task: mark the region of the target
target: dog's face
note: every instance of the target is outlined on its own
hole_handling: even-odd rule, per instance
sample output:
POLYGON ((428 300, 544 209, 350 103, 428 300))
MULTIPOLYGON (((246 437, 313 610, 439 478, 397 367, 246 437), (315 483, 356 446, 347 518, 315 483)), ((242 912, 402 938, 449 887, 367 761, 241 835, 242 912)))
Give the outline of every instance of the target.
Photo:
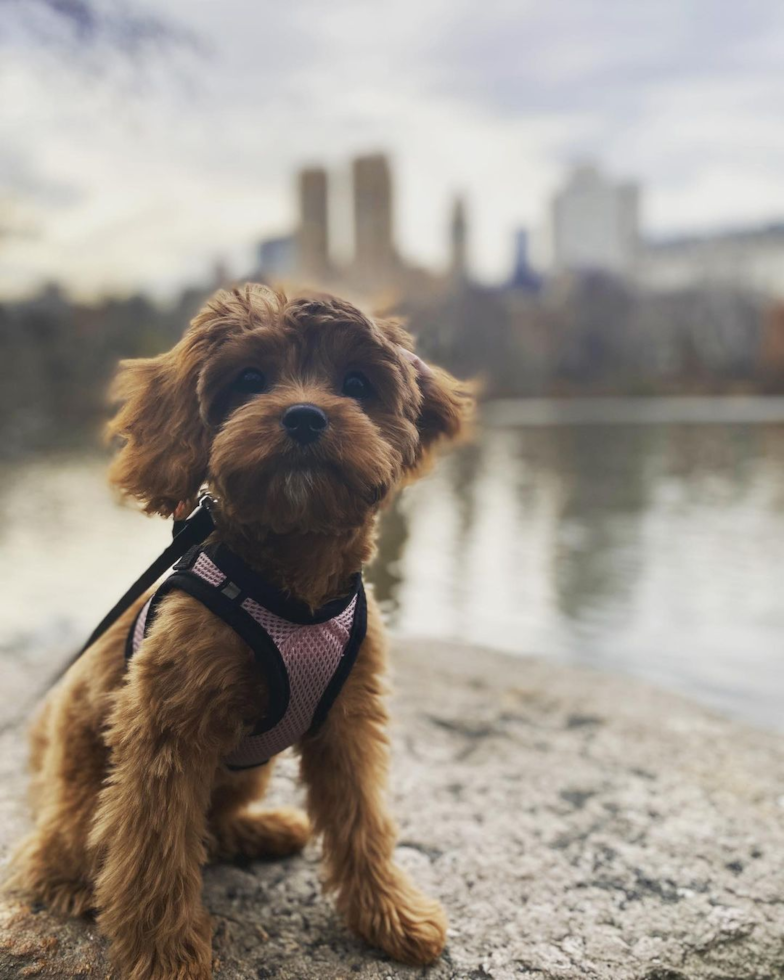
POLYGON ((147 511, 170 515, 179 504, 191 505, 201 483, 207 479, 220 499, 225 518, 239 525, 261 524, 278 533, 309 531, 329 533, 362 526, 394 488, 421 470, 429 452, 440 439, 456 437, 472 404, 468 391, 444 371, 429 368, 413 354, 411 337, 395 322, 371 320, 349 303, 331 297, 289 300, 259 285, 214 295, 173 350, 156 359, 124 362, 118 379, 117 393, 122 405, 110 428, 127 441, 113 465, 112 479, 128 493, 144 501, 147 511))

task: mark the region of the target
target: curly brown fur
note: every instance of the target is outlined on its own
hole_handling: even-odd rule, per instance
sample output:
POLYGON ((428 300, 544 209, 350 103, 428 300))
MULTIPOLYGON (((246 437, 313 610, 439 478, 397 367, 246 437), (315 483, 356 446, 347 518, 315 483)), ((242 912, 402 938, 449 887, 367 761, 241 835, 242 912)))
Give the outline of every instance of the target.
MULTIPOLYGON (((370 319, 349 303, 330 297, 289 299, 250 284, 243 289, 215 294, 173 350, 155 359, 124 362, 115 389, 120 405, 110 431, 124 442, 111 470, 111 480, 151 512, 169 515, 190 505, 205 481, 219 499, 216 535, 266 577, 313 607, 347 592, 350 578, 372 555, 377 512, 393 491, 423 470, 439 441, 458 436, 472 403, 463 384, 416 359, 410 335, 396 322, 370 319), (315 404, 327 414, 330 425, 316 442, 304 447, 289 438, 279 422, 285 409, 296 403, 315 404), (340 393, 344 376, 361 370, 373 389, 362 402, 340 393), (250 398, 236 380, 248 368, 264 373, 267 388, 250 398)), ((176 590, 163 600, 149 633, 126 670, 123 652, 127 632, 142 599, 77 661, 47 699, 34 725, 31 751, 34 829, 15 854, 10 885, 68 915, 95 911, 123 980, 205 980, 211 976, 210 919, 201 903, 201 868, 206 860, 292 855, 306 844, 311 824, 294 809, 248 811, 248 805, 263 795, 272 767, 232 774, 221 763, 266 708, 267 686, 243 639, 193 598, 176 590)), ((438 903, 423 896, 392 861, 397 831, 383 803, 388 764, 384 695, 385 645, 380 616, 370 595, 367 635, 353 670, 321 730, 299 744, 312 826, 323 837, 328 885, 352 930, 401 961, 425 965, 439 956, 445 940, 445 917, 438 903)))

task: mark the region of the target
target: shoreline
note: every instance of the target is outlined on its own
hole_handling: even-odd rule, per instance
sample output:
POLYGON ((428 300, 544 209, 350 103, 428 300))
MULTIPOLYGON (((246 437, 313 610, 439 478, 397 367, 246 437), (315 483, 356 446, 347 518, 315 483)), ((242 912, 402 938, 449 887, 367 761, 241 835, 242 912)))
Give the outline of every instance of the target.
POLYGON ((533 427, 599 425, 747 425, 784 423, 784 397, 777 395, 739 395, 654 396, 650 397, 612 396, 545 398, 508 398, 487 400, 481 407, 481 421, 494 427, 533 427))

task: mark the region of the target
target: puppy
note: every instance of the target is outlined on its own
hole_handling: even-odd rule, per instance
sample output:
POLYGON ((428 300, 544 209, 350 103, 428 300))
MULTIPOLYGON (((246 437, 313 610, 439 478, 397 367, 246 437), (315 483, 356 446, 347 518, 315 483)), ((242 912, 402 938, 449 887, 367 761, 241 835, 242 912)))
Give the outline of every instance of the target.
POLYGON ((14 855, 12 885, 61 913, 79 915, 94 909, 122 980, 205 980, 211 976, 211 926, 201 900, 201 868, 206 860, 284 856, 301 850, 312 830, 322 836, 327 885, 352 931, 399 961, 424 965, 438 958, 445 941, 446 919, 439 903, 422 895, 392 860, 397 831, 384 803, 388 764, 384 683, 386 647, 379 609, 361 585, 361 568, 373 555, 377 511, 393 492, 421 472, 437 443, 457 437, 472 408, 468 390, 446 372, 428 367, 414 354, 411 337, 396 322, 371 319, 347 302, 332 297, 290 299, 255 284, 214 295, 173 349, 157 358, 123 362, 117 381, 118 411, 109 429, 122 443, 110 479, 149 513, 170 516, 192 508, 204 483, 215 497, 215 532, 151 598, 143 597, 85 652, 50 694, 32 730, 32 794, 36 826, 14 855), (247 810, 268 786, 274 755, 293 741, 300 755, 309 817, 294 809, 247 810))

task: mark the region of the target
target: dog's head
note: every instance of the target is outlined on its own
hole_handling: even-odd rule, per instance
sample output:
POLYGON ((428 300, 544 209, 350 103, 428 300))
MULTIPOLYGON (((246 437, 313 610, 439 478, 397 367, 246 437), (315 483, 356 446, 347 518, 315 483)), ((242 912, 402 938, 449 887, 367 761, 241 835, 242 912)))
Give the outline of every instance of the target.
POLYGON ((179 505, 192 505, 202 483, 208 481, 221 500, 221 511, 232 523, 262 525, 281 534, 296 531, 336 532, 363 525, 390 491, 422 470, 437 442, 457 437, 473 404, 467 388, 444 371, 427 366, 413 352, 412 338, 397 322, 371 319, 347 302, 332 297, 288 299, 264 287, 251 285, 217 293, 196 317, 180 342, 170 351, 156 358, 122 362, 115 389, 120 406, 109 431, 125 441, 110 473, 113 482, 144 503, 146 511, 170 516, 179 505))

